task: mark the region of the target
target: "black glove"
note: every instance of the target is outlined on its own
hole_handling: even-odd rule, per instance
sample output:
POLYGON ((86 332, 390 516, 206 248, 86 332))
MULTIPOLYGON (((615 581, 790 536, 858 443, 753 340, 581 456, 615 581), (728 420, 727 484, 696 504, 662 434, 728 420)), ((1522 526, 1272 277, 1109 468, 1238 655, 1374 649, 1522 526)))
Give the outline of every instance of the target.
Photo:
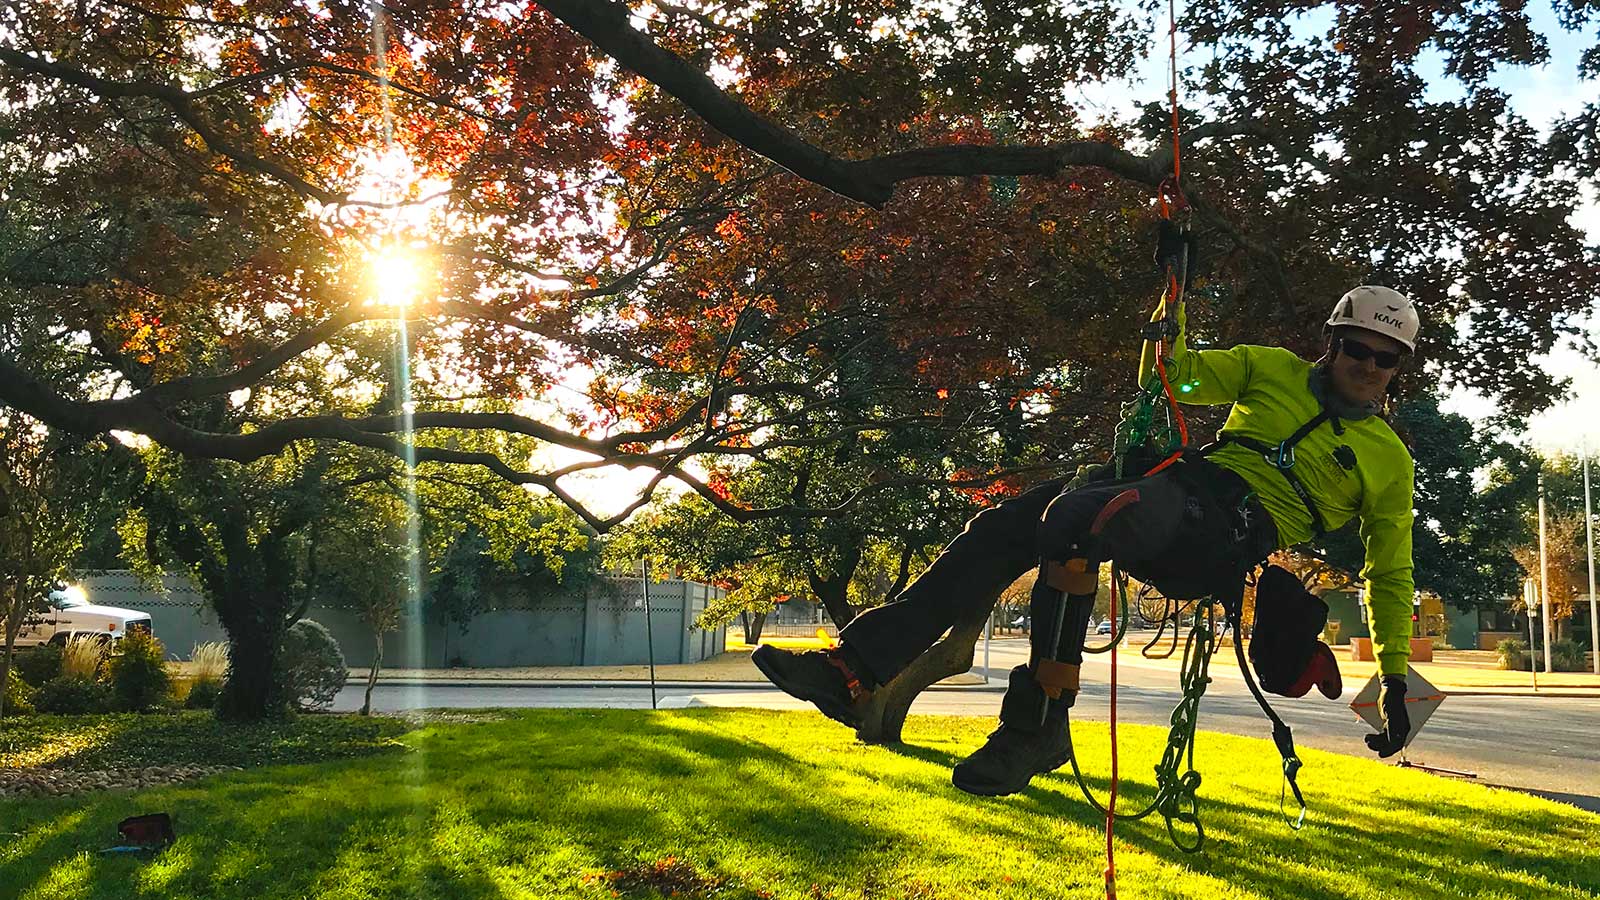
POLYGON ((1401 675, 1384 675, 1379 697, 1379 704, 1386 728, 1380 733, 1366 735, 1365 740, 1369 748, 1378 754, 1381 759, 1397 754, 1404 746, 1410 733, 1410 723, 1405 701, 1407 686, 1406 676, 1401 675))

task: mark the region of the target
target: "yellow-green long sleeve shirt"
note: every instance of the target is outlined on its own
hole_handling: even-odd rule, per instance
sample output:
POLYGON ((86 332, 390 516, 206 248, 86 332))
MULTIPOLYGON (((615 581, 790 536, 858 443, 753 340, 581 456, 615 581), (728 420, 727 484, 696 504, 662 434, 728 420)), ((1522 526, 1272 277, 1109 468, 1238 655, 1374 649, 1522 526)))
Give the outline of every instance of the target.
MULTIPOLYGON (((1327 422, 1310 432, 1295 446, 1295 470, 1330 531, 1357 517, 1365 558, 1360 576, 1365 582, 1375 651, 1382 674, 1405 674, 1409 657, 1414 590, 1412 548, 1414 465, 1406 446, 1382 418, 1371 416, 1357 420, 1341 420, 1342 435, 1327 422), (1343 444, 1355 453, 1354 469, 1343 468, 1333 454, 1343 444)), ((1176 396, 1181 403, 1203 405, 1232 404, 1224 430, 1276 445, 1318 414, 1322 407, 1309 388, 1313 364, 1282 348, 1242 344, 1226 350, 1187 350, 1184 333, 1185 315, 1181 303, 1178 308, 1179 335, 1172 343, 1166 370, 1176 396)), ((1279 548, 1287 548, 1313 537, 1311 515, 1284 475, 1257 452, 1230 442, 1207 457, 1249 481, 1279 530, 1279 548)), ((1154 377, 1154 342, 1145 342, 1140 369, 1141 386, 1154 377)))

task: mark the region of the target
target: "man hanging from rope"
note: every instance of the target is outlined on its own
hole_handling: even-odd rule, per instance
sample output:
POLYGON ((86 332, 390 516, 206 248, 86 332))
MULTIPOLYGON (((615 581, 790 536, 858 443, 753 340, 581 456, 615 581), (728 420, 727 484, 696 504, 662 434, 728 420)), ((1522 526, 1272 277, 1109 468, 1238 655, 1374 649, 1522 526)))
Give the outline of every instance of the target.
MULTIPOLYGON (((1175 600, 1210 596, 1224 605, 1240 602, 1245 574, 1276 548, 1289 548, 1357 519, 1366 559, 1362 569, 1382 682, 1383 732, 1367 736, 1368 746, 1384 758, 1402 749, 1410 731, 1404 701, 1411 624, 1413 463, 1404 444, 1379 414, 1397 369, 1414 349, 1419 320, 1410 299, 1387 287, 1360 286, 1340 298, 1326 322, 1326 353, 1313 364, 1282 348, 1242 345, 1226 350, 1187 350, 1181 294, 1171 317, 1161 308, 1152 323, 1172 322, 1165 373, 1185 404, 1233 404, 1218 442, 1146 477, 1085 479, 1047 482, 978 514, 895 602, 863 613, 842 630, 836 649, 796 653, 762 645, 752 658, 770 681, 846 725, 859 725, 859 705, 941 637, 968 603, 991 603, 1005 587, 1036 565, 1040 572, 1031 599, 1031 661, 1012 670, 996 732, 953 772, 955 786, 977 795, 1010 795, 1070 759, 1067 712, 1075 700, 1087 626, 1103 562, 1110 560, 1175 600)), ((1299 697, 1315 685, 1331 699, 1341 690, 1331 650, 1313 638, 1272 643, 1262 631, 1269 617, 1294 601, 1266 596, 1266 577, 1258 588, 1253 657, 1264 688, 1299 697), (1255 648, 1286 645, 1306 648, 1284 657, 1255 648)), ((1155 377, 1155 342, 1147 339, 1140 372, 1142 386, 1155 377)))

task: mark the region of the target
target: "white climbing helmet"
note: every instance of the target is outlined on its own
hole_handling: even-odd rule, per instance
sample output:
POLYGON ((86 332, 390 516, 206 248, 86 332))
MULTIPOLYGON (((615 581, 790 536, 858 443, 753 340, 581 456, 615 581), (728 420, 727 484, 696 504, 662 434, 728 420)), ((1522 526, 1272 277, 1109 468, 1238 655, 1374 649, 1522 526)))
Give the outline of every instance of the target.
POLYGON ((1378 286, 1363 285, 1353 288, 1338 301, 1326 323, 1330 329, 1341 326, 1356 327, 1392 338, 1402 343, 1410 351, 1415 351, 1415 341, 1420 324, 1413 302, 1406 296, 1390 288, 1378 286))

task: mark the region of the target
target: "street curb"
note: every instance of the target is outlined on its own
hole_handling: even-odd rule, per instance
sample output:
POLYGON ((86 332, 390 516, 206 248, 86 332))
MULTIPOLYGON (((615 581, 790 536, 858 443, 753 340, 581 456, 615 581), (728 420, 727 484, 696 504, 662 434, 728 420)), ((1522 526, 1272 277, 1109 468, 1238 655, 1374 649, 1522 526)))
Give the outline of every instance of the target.
MULTIPOLYGON (((650 688, 649 680, 495 679, 442 679, 425 681, 381 678, 376 681, 377 686, 434 688, 463 687, 469 688, 502 687, 524 688, 533 687, 650 688)), ((678 689, 781 690, 767 681, 679 681, 657 680, 656 687, 678 689)), ((934 685, 925 690, 940 691, 974 691, 1004 692, 1005 684, 997 680, 987 685, 934 685)), ((366 679, 347 681, 347 686, 365 686, 366 679)))
POLYGON ((1528 698, 1534 699, 1543 698, 1559 698, 1600 699, 1600 689, 1542 689, 1537 692, 1529 690, 1461 689, 1456 689, 1440 686, 1439 690, 1451 697, 1470 696, 1490 696, 1528 698))
MULTIPOLYGON (((583 679, 451 679, 417 680, 379 678, 377 686, 433 688, 481 688, 498 687, 519 688, 542 687, 565 688, 581 687, 598 688, 648 688, 651 682, 641 679, 587 680, 583 679)), ((1526 698, 1600 699, 1600 689, 1547 689, 1538 691, 1470 688, 1459 689, 1439 685, 1440 690, 1452 697, 1503 697, 1526 698)), ((779 690, 776 686, 764 681, 699 681, 657 680, 657 688, 709 690, 779 690)), ((992 678, 990 684, 952 685, 935 685, 925 690, 947 691, 1004 692, 1005 682, 992 678)), ((1210 674, 1213 679, 1221 677, 1231 680, 1243 680, 1237 673, 1213 670, 1210 674)), ((365 678, 348 680, 348 686, 365 686, 365 678)), ((1163 667, 1139 666, 1145 669, 1157 669, 1163 667)))

